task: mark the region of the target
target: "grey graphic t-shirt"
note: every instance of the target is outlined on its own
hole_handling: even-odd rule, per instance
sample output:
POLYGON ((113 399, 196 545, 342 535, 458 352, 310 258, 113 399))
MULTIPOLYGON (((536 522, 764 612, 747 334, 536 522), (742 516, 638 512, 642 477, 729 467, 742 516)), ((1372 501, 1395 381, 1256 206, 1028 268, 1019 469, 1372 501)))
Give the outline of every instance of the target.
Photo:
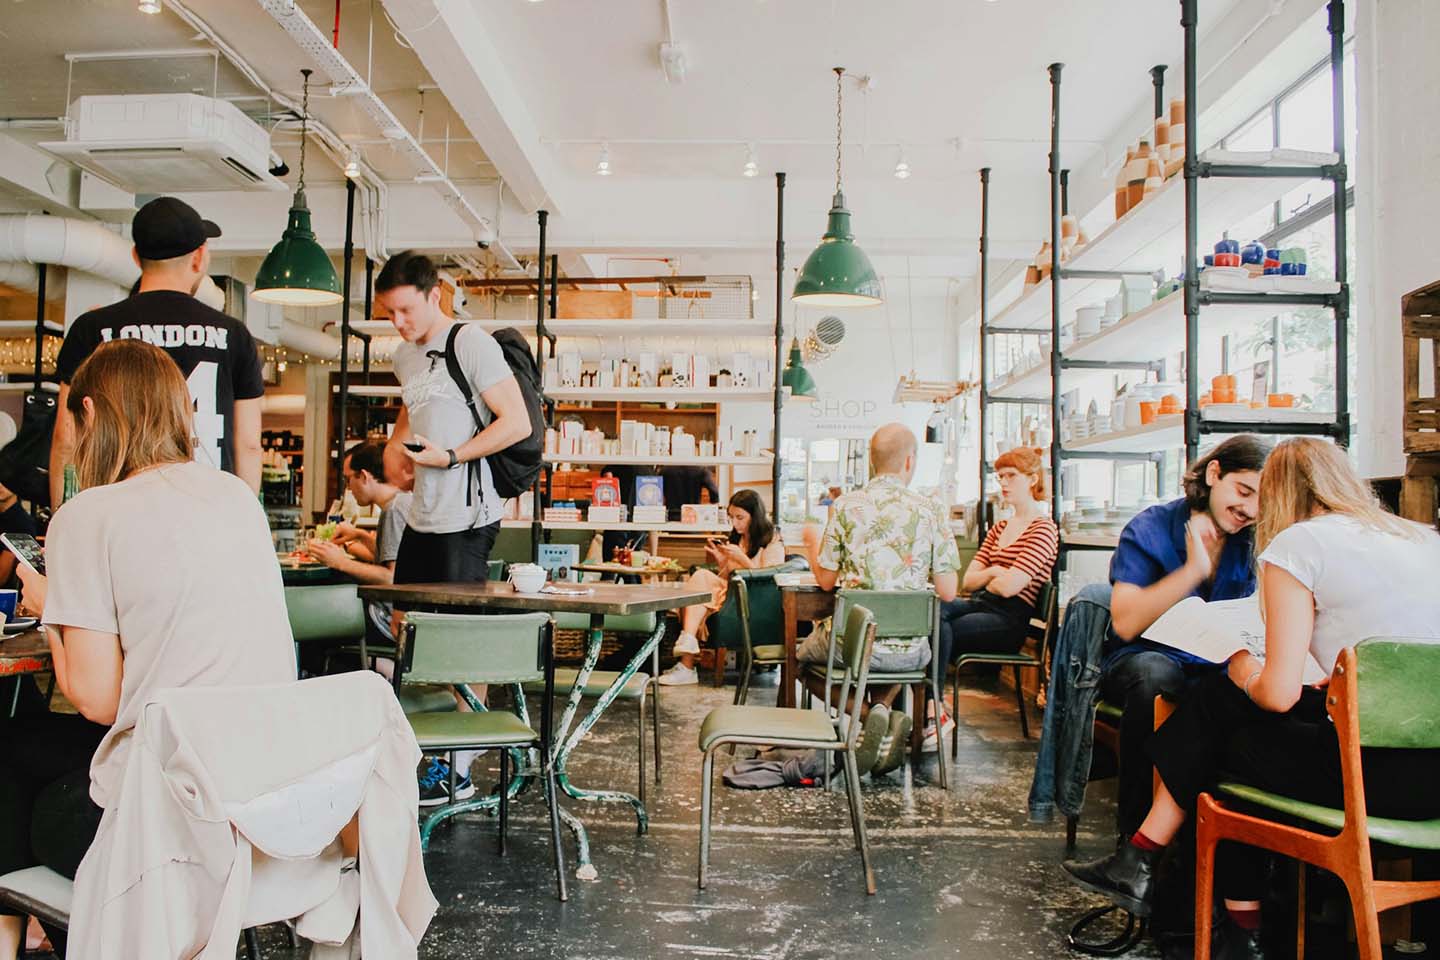
MULTIPOLYGON (((427 344, 402 343, 395 351, 392 364, 399 379, 412 433, 423 436, 441 449, 458 448, 473 436, 477 429, 462 395, 448 371, 443 354, 450 326, 439 329, 427 344)), ((424 533, 448 533, 485 526, 501 519, 503 503, 494 488, 488 464, 481 459, 472 471, 465 464, 455 469, 416 467, 409 527, 424 533)), ((488 424, 493 416, 480 394, 513 375, 496 340, 477 324, 467 324, 456 339, 456 356, 471 385, 482 422, 488 424)))

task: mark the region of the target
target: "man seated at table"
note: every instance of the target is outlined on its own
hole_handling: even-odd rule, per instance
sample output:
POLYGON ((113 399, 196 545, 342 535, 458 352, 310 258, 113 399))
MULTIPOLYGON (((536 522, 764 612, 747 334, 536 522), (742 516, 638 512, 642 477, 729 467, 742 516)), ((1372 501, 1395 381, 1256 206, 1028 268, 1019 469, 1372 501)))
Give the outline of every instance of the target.
MULTIPOLYGON (((346 484, 360 507, 378 506, 381 511, 379 523, 375 531, 361 530, 348 523, 339 524, 332 540, 311 540, 306 547, 308 553, 328 567, 366 584, 393 584, 395 562, 408 518, 413 494, 387 482, 383 463, 385 443, 373 439, 356 446, 347 455, 341 467, 346 484)), ((387 643, 394 643, 391 621, 392 611, 389 604, 370 603, 367 607, 370 630, 377 638, 387 643)))
MULTIPOLYGON (((958 588, 959 553, 944 510, 938 502, 908 489, 916 467, 917 443, 914 433, 902 423, 893 423, 880 427, 870 439, 871 480, 864 487, 836 498, 823 537, 815 525, 804 528, 804 542, 811 569, 821 589, 849 588, 893 590, 934 589, 941 602, 955 599, 958 588)), ((911 718, 902 711, 888 710, 899 688, 872 689, 873 700, 864 719, 865 727, 859 749, 860 770, 883 774, 902 764, 911 732, 911 718)), ((929 664, 932 654, 930 637, 878 639, 871 660, 871 670, 890 672, 921 670, 929 664)), ((800 645, 796 658, 802 662, 823 663, 829 649, 829 624, 821 624, 800 645)))
POLYGON ((1258 514, 1259 478, 1269 447, 1257 437, 1239 434, 1219 444, 1189 467, 1183 479, 1184 497, 1141 511, 1123 530, 1109 567, 1110 585, 1085 586, 1070 603, 1056 648, 1041 745, 1030 800, 1030 819, 1044 822, 1056 800, 1067 813, 1077 813, 1089 767, 1088 740, 1083 734, 1093 723, 1095 702, 1071 683, 1094 666, 1086 661, 1103 651, 1099 697, 1123 710, 1119 733, 1119 784, 1117 832, 1122 839, 1134 833, 1151 805, 1152 777, 1142 747, 1154 728, 1154 697, 1177 698, 1190 683, 1219 667, 1174 649, 1144 640, 1141 635, 1175 604, 1194 595, 1208 602, 1246 597, 1255 591, 1251 530, 1258 514), (1071 749, 1086 742, 1084 750, 1071 749))

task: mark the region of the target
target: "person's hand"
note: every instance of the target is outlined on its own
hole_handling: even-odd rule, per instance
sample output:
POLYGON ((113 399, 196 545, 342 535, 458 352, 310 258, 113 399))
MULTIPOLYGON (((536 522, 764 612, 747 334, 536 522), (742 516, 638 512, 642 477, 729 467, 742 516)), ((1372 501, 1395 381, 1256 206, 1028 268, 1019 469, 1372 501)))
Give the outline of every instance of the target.
POLYGON ((450 460, 448 452, 444 449, 438 447, 422 435, 415 434, 412 439, 423 446, 422 450, 418 452, 413 451, 406 447, 401 446, 408 458, 416 465, 440 469, 448 469, 450 460))
POLYGON ((341 546, 332 541, 313 539, 306 544, 306 550, 309 555, 332 569, 349 556, 348 552, 341 546))
POLYGON ((738 544, 730 543, 721 543, 718 549, 719 553, 733 564, 743 566, 748 562, 748 558, 738 544))
POLYGON ((1209 514, 1196 514, 1186 523, 1187 555, 1185 565, 1200 581, 1208 580, 1214 569, 1214 555, 1218 553, 1222 538, 1209 514))
POLYGON ((816 522, 806 522, 802 529, 801 535, 803 545, 811 552, 818 552, 823 538, 823 528, 816 522))
POLYGON ((706 556, 711 562, 718 563, 720 558, 720 554, 719 545, 714 541, 706 541, 703 549, 706 556))
POLYGON ((335 544, 344 546, 343 545, 357 539, 360 535, 359 529, 349 522, 341 522, 336 525, 331 541, 335 544))
POLYGON ((1243 691, 1246 684, 1255 673, 1263 668, 1263 663, 1250 652, 1242 650, 1231 657, 1227 665, 1227 673, 1230 679, 1237 687, 1243 691))
POLYGON ((48 581, 45 576, 34 571, 24 564, 17 564, 16 572, 23 586, 21 599, 17 607, 17 613, 23 612, 31 616, 42 618, 48 589, 48 581))

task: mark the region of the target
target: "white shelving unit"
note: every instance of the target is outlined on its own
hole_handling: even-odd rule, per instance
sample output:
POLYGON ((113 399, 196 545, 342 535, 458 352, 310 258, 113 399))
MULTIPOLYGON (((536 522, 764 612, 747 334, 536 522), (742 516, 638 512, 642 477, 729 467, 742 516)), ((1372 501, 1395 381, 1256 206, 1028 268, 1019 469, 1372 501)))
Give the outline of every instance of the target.
POLYGON ((1153 422, 1139 427, 1125 429, 1066 442, 1063 446, 1065 451, 1108 453, 1144 453, 1174 449, 1184 445, 1184 418, 1182 413, 1163 416, 1157 416, 1153 422))
MULTIPOLYGON (((587 530, 607 530, 631 532, 714 534, 729 534, 732 528, 728 526, 710 526, 672 522, 661 524, 642 524, 630 522, 618 523, 604 523, 584 521, 542 521, 542 529, 555 531, 566 530, 582 531, 587 530)), ((503 520, 501 528, 530 528, 532 524, 530 520, 503 520)))
POLYGON ((547 397, 558 402, 606 401, 695 403, 700 402, 716 403, 730 401, 768 401, 773 399, 773 386, 737 388, 678 388, 668 387, 646 388, 552 388, 545 391, 547 397))
POLYGON ((658 457, 638 455, 613 455, 597 454, 569 455, 547 454, 544 462, 552 464, 591 464, 647 466, 745 466, 770 467, 773 460, 767 456, 746 457, 742 456, 730 456, 658 457))
MULTIPOLYGON (((614 319, 576 318, 572 319, 550 319, 546 321, 547 332, 556 336, 603 337, 683 337, 772 338, 774 330, 773 322, 752 318, 684 318, 614 319)), ((510 326, 527 335, 533 335, 536 328, 535 320, 500 320, 485 318, 470 320, 490 332, 510 326)), ((353 331, 383 337, 396 335, 393 325, 385 320, 353 321, 350 326, 353 331)), ((33 323, 27 325, 33 330, 33 323)))
POLYGON ((1118 543, 1119 536, 1106 534, 1072 534, 1064 533, 1061 538, 1064 544, 1077 547, 1096 549, 1113 549, 1118 543))

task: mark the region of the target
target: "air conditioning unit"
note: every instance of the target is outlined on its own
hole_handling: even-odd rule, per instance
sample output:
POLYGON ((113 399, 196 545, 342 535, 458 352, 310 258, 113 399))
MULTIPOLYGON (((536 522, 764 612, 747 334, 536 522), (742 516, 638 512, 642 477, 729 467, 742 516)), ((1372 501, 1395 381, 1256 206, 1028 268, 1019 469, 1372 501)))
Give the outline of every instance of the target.
POLYGON ((286 185, 269 173, 270 134, 229 102, 191 94, 81 96, 70 107, 66 140, 41 143, 39 147, 133 193, 170 193, 244 189, 286 191, 286 185))

